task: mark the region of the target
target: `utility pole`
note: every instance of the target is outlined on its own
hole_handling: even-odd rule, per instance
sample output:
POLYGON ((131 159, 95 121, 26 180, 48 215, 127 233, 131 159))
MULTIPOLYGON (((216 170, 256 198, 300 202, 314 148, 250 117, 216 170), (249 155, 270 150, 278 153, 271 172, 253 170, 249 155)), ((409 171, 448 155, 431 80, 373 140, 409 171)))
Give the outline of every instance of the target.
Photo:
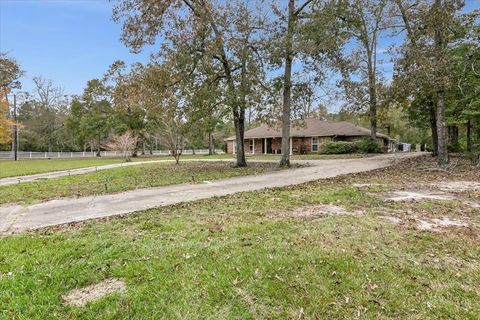
POLYGON ((17 119, 16 100, 16 94, 14 94, 13 99, 14 97, 13 106, 13 117, 14 123, 13 128, 14 134, 13 138, 13 142, 14 160, 17 161, 18 159, 18 132, 17 119))

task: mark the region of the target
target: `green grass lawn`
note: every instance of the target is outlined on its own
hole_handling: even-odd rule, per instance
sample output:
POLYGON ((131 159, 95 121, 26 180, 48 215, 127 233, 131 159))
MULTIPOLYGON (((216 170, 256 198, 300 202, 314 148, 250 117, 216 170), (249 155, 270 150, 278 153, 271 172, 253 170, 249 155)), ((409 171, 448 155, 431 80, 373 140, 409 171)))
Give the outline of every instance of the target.
MULTIPOLYGON (((29 175, 41 173, 66 170, 105 165, 124 162, 124 160, 120 158, 112 158, 88 158, 54 159, 30 159, 17 161, 9 160, 0 160, 0 178, 29 175)), ((233 157, 230 155, 192 155, 188 156, 183 156, 181 160, 192 159, 228 159, 233 157)), ((172 160, 174 159, 169 156, 141 156, 130 159, 133 161, 172 160)))
POLYGON ((21 203, 26 204, 55 198, 77 196, 98 195, 136 189, 183 183, 188 182, 201 183, 205 180, 211 180, 244 175, 263 173, 279 169, 275 163, 251 163, 247 168, 234 168, 230 162, 186 162, 176 165, 171 162, 145 164, 133 166, 122 167, 79 175, 66 176, 57 178, 4 186, 0 186, 0 204, 11 203, 21 203))
MULTIPOLYGON (((0 178, 29 175, 57 171, 105 165, 123 162, 123 159, 115 158, 75 158, 71 159, 33 159, 16 161, 8 160, 0 160, 0 178)), ((355 158, 366 157, 371 155, 359 154, 328 155, 316 154, 308 154, 306 155, 292 155, 291 160, 311 160, 334 159, 355 158)), ((217 155, 183 155, 180 161, 193 159, 200 160, 231 159, 235 159, 235 155, 229 154, 219 154, 217 155)), ((268 160, 279 161, 280 155, 247 155, 247 160, 268 160)), ((170 160, 174 159, 169 156, 147 156, 132 158, 132 161, 170 160)))
POLYGON ((10 160, 0 160, 0 178, 28 175, 49 172, 88 167, 105 165, 115 163, 119 163, 123 161, 122 159, 114 158, 91 158, 79 159, 73 158, 75 159, 33 159, 16 161, 10 160))
POLYGON ((397 215, 438 217, 445 214, 470 217, 471 222, 480 223, 479 211, 456 201, 411 202, 404 204, 384 202, 380 197, 381 189, 354 187, 353 183, 384 183, 387 189, 417 187, 422 183, 433 183, 450 179, 479 179, 479 172, 459 165, 454 169, 460 174, 415 172, 410 169, 425 164, 410 161, 398 167, 306 184, 301 186, 247 193, 150 210, 136 214, 61 227, 56 227, 0 239, 0 318, 5 319, 448 319, 477 319, 480 312, 480 241, 478 225, 467 228, 448 228, 441 232, 420 231, 405 225, 392 225, 379 215, 397 215), (64 306, 61 296, 70 290, 99 282, 111 276, 126 281, 127 291, 124 295, 115 294, 81 307, 64 306), (320 204, 336 204, 350 211, 362 210, 364 215, 337 215, 313 218, 292 216, 293 210, 320 204))

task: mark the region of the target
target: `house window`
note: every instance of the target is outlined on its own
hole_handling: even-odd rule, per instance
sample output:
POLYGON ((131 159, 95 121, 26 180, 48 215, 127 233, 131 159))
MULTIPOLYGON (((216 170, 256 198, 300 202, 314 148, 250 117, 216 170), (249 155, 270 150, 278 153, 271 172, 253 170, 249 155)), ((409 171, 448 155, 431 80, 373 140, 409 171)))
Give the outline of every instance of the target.
POLYGON ((318 152, 318 137, 312 137, 312 152, 318 152))
POLYGON ((255 140, 251 139, 249 145, 249 152, 252 153, 253 153, 254 149, 254 141, 255 140))

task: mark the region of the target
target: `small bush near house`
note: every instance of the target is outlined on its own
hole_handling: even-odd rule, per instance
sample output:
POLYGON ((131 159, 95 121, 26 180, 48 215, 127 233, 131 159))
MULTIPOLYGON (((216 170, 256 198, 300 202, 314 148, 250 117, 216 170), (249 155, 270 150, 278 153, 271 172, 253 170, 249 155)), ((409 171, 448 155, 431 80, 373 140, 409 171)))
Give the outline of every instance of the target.
POLYGON ((340 154, 353 153, 356 151, 355 144, 351 142, 341 141, 327 141, 322 144, 321 149, 321 153, 326 154, 340 154))
POLYGON ((355 143, 356 150, 361 153, 381 153, 382 151, 380 146, 377 141, 374 140, 370 138, 365 138, 355 143))

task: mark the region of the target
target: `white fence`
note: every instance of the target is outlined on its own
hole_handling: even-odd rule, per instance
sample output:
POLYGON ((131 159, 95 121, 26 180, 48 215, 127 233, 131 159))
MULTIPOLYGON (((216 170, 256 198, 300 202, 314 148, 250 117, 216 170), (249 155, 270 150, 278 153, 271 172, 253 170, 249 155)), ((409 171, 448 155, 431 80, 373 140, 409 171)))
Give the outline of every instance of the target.
MULTIPOLYGON (((78 152, 41 152, 19 151, 18 154, 18 159, 40 159, 63 158, 77 158, 96 157, 97 154, 96 151, 78 152)), ((205 155, 209 153, 209 149, 201 149, 199 150, 184 150, 182 154, 187 155, 197 154, 201 155, 205 155)), ((101 151, 101 157, 122 157, 122 151, 101 151)), ((14 155, 12 151, 0 151, 0 159, 13 159, 14 155)), ((170 150, 154 150, 152 156, 167 156, 170 154, 170 150)), ((216 154, 224 154, 224 151, 215 149, 214 152, 216 154)), ((146 151, 145 154, 147 156, 151 156, 150 151, 146 151)), ((140 151, 138 154, 140 155, 140 151)))

